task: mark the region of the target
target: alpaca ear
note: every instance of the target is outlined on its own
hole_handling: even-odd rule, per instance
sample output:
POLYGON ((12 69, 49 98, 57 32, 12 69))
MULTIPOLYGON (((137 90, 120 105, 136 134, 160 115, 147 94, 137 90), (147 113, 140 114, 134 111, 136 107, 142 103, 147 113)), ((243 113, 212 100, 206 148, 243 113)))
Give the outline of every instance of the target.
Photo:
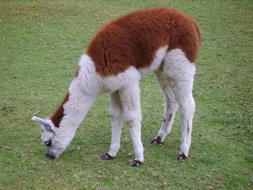
POLYGON ((34 115, 31 119, 33 120, 31 121, 34 121, 38 123, 42 126, 46 128, 45 129, 50 131, 53 132, 54 132, 53 128, 48 121, 39 117, 35 116, 34 115))

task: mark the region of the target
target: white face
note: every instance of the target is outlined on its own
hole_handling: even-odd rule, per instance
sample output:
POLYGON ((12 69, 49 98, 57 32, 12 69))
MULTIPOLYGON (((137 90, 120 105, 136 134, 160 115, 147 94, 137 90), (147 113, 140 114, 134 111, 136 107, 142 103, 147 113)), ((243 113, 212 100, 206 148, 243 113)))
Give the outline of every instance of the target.
POLYGON ((41 125, 41 137, 42 143, 46 145, 46 146, 50 146, 50 144, 52 144, 53 139, 55 135, 55 134, 54 132, 49 130, 45 127, 41 125))
POLYGON ((41 138, 42 142, 45 146, 47 150, 47 157, 51 159, 58 158, 61 153, 63 152, 64 148, 59 148, 62 147, 59 140, 57 142, 57 130, 49 120, 40 118, 36 116, 34 116, 33 115, 32 120, 37 122, 38 123, 39 123, 41 130, 41 138))
POLYGON ((56 130, 51 127, 52 128, 48 129, 49 128, 42 125, 41 126, 41 138, 42 142, 45 146, 47 150, 47 157, 51 159, 58 158, 61 153, 63 152, 64 148, 61 148, 61 144, 60 146, 59 141, 55 140, 57 139, 56 134, 56 130))

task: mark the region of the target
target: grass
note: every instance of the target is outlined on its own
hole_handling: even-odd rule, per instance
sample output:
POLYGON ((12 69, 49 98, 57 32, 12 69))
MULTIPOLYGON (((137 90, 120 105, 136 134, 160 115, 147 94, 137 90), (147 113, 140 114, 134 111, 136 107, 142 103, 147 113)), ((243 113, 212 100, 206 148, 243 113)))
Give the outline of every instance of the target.
POLYGON ((252 64, 253 60, 253 4, 250 0, 236 1, 229 0, 217 1, 213 0, 207 1, 196 0, 192 1, 157 0, 133 1, 127 0, 95 1, 49 1, 6 1, 0 1, 0 64, 1 68, 0 83, 0 190, 11 189, 146 189, 252 189, 253 185, 253 99, 253 68, 252 64), (118 16, 140 8, 155 6, 171 6, 194 16, 200 25, 203 33, 203 39, 201 55, 197 63, 197 72, 194 89, 194 94, 197 106, 193 132, 193 141, 189 159, 184 162, 176 162, 176 156, 179 150, 180 141, 180 132, 178 124, 178 116, 174 125, 172 133, 163 146, 150 146, 150 141, 156 134, 160 126, 163 106, 161 93, 153 75, 144 76, 142 80, 143 139, 146 160, 144 165, 138 168, 132 168, 126 163, 133 158, 133 149, 126 126, 124 126, 122 137, 122 147, 116 160, 112 161, 102 161, 100 156, 108 150, 110 141, 110 121, 107 113, 108 101, 108 95, 103 95, 89 113, 79 129, 77 134, 71 145, 57 161, 51 161, 45 158, 43 147, 40 143, 39 128, 30 121, 31 115, 41 109, 41 116, 48 116, 61 101, 77 67, 77 60, 96 31, 102 26, 118 16))

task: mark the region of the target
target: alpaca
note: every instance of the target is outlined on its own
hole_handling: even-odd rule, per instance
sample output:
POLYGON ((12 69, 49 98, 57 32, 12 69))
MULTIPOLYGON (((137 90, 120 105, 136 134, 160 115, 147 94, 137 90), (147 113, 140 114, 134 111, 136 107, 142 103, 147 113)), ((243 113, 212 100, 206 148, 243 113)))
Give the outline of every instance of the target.
POLYGON ((144 161, 144 150, 141 138, 141 124, 142 118, 140 100, 140 79, 143 74, 154 72, 157 79, 162 90, 165 104, 164 113, 164 119, 161 127, 156 137, 152 140, 151 144, 159 144, 163 142, 171 130, 173 121, 178 107, 180 112, 180 125, 182 134, 180 151, 177 160, 183 160, 188 157, 191 141, 192 123, 195 110, 195 104, 192 92, 195 73, 195 64, 200 48, 200 31, 195 21, 189 16, 174 9, 166 8, 151 8, 137 11, 121 17, 102 28, 90 42, 86 51, 80 58, 79 67, 78 71, 71 83, 67 93, 62 103, 50 117, 43 119, 37 116, 33 116, 32 119, 40 124, 41 128, 41 138, 47 148, 47 157, 51 159, 58 158, 63 151, 67 148, 75 134, 76 130, 99 95, 106 92, 110 93, 110 104, 109 111, 111 118, 112 132, 111 143, 109 151, 102 156, 103 160, 110 160, 115 158, 120 147, 121 127, 122 121, 126 121, 128 125, 129 131, 133 144, 135 158, 132 163, 132 166, 140 166, 144 161))

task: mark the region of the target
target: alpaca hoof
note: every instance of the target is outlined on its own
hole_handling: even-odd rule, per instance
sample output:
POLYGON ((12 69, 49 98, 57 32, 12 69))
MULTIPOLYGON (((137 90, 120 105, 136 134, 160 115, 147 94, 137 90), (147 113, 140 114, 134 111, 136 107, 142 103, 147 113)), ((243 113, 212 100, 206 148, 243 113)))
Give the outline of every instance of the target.
POLYGON ((138 160, 133 160, 133 161, 131 165, 133 167, 137 167, 143 164, 144 163, 138 160))
POLYGON ((110 155, 108 154, 110 153, 107 153, 103 155, 102 158, 104 160, 112 160, 116 158, 114 157, 113 157, 110 155))
POLYGON ((161 137, 159 136, 157 137, 151 141, 151 144, 155 145, 160 144, 162 144, 161 139, 161 137))
POLYGON ((180 161, 186 160, 188 158, 183 154, 185 153, 182 153, 178 155, 177 160, 180 161))

